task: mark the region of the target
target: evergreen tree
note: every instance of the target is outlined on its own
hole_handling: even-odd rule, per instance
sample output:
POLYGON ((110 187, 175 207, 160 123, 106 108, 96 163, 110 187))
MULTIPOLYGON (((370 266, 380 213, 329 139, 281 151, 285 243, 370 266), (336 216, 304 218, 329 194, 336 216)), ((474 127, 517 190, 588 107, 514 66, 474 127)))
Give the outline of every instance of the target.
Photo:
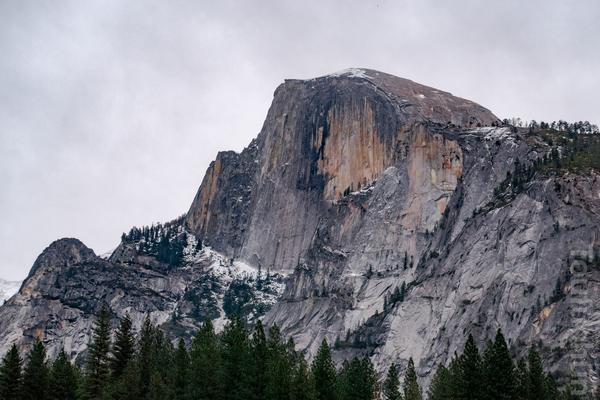
POLYGON ((404 384, 404 400, 422 400, 421 390, 418 384, 417 380, 417 376, 413 360, 411 356, 409 361, 405 375, 404 384))
POLYGON ((529 398, 534 399, 544 399, 546 396, 545 384, 546 380, 540 356, 532 345, 529 350, 528 357, 528 388, 529 398))
POLYGON ((138 355, 137 353, 141 395, 146 397, 150 388, 155 366, 156 366, 157 347, 156 342, 156 330, 148 316, 146 316, 141 327, 138 346, 138 355))
POLYGON ((516 391, 516 384, 514 366, 505 340, 502 332, 498 329, 495 339, 491 348, 486 351, 484 363, 486 388, 486 398, 492 400, 510 400, 514 399, 516 391))
POLYGON ((64 350, 60 350, 59 354, 52 364, 50 371, 48 389, 49 399, 54 400, 75 400, 77 397, 77 389, 78 385, 77 374, 74 366, 70 363, 64 350))
POLYGON ((454 399, 459 399, 461 394, 463 390, 461 385, 462 377, 460 357, 455 353, 453 358, 450 363, 448 367, 449 382, 448 387, 449 398, 454 399))
POLYGON ((459 359, 459 371, 458 381, 461 388, 462 389, 459 397, 466 400, 481 400, 483 397, 483 388, 482 363, 477 346, 472 335, 469 335, 463 353, 459 359))
POLYGON ((262 323, 259 319, 254 328, 251 343, 253 358, 253 370, 254 378, 252 383, 254 398, 258 399, 264 399, 267 382, 266 374, 267 372, 267 365, 269 353, 266 337, 262 323))
MULTIPOLYGON (((372 400, 380 396, 376 373, 368 357, 357 357, 345 362, 337 375, 327 341, 323 341, 310 369, 303 355, 295 351, 292 339, 285 342, 278 327, 274 325, 266 336, 261 323, 257 323, 250 339, 243 321, 237 317, 231 320, 220 335, 216 335, 210 320, 205 321, 192 343, 189 353, 182 339, 175 348, 165 334, 146 318, 139 335, 138 346, 134 349, 130 321, 121 321, 111 358, 108 311, 104 308, 94 326, 94 333, 83 380, 79 375, 79 369, 70 363, 65 351, 61 351, 49 369, 43 344, 38 340, 31 348, 26 366, 21 374, 21 359, 15 345, 5 356, 0 367, 0 400, 48 399, 53 400, 97 399, 108 400, 242 400, 372 400), (93 382, 100 382, 93 393, 93 382)), ((428 400, 503 399, 528 400, 575 400, 575 387, 567 386, 565 392, 560 393, 552 377, 544 373, 541 359, 534 347, 530 348, 528 357, 514 366, 502 333, 498 331, 493 342, 489 342, 482 359, 472 336, 468 336, 463 354, 454 356, 448 368, 439 365, 428 389, 428 400)), ((392 364, 383 383, 381 397, 386 400, 422 400, 414 363, 411 357, 405 372, 402 396, 396 365, 392 364)))
POLYGON ((377 379, 371 362, 367 357, 361 358, 355 357, 349 362, 345 362, 338 376, 337 382, 338 388, 338 400, 370 400, 374 399, 375 394, 377 387, 377 379))
POLYGON ((560 393, 558 389, 557 384, 555 380, 552 376, 548 375, 547 375, 545 379, 545 396, 547 400, 559 400, 560 396, 560 393))
POLYGON ((22 360, 19 354, 17 347, 13 344, 8 352, 3 359, 0 368, 0 399, 5 400, 19 400, 21 396, 22 368, 22 360))
POLYGON ((336 369, 331 357, 330 348, 325 338, 323 340, 313 361, 311 369, 315 385, 316 400, 336 400, 336 369))
POLYGON ((190 359, 183 339, 180 338, 175 355, 175 361, 174 376, 172 380, 174 394, 176 399, 184 399, 188 391, 188 386, 189 382, 188 373, 190 365, 190 359))
POLYGON ((108 397, 117 400, 136 400, 143 399, 141 377, 138 358, 134 356, 134 357, 128 364, 118 380, 111 385, 110 392, 108 397))
POLYGON ((27 363, 23 371, 23 381, 21 393, 21 398, 24 400, 35 400, 44 399, 47 397, 48 385, 48 378, 49 372, 46 360, 46 351, 42 342, 38 339, 36 339, 29 353, 27 363))
POLYGON ((226 325, 221 337, 222 354, 223 392, 226 400, 243 400, 248 399, 251 395, 251 379, 246 373, 251 364, 251 357, 248 336, 244 323, 240 317, 236 316, 226 325))
POLYGON ((110 362, 113 379, 117 379, 121 376, 135 352, 135 340, 132 328, 132 322, 128 314, 126 314, 121 321, 118 329, 115 335, 115 340, 112 352, 112 356, 110 362))
POLYGON ((299 356, 295 366, 290 393, 290 400, 315 400, 316 395, 313 377, 310 373, 307 363, 303 356, 299 356))
POLYGON ((218 338, 215 333, 213 325, 210 319, 206 319, 193 340, 190 352, 190 398, 201 400, 217 400, 222 398, 222 381, 221 377, 222 365, 218 338))
POLYGON ((401 400, 402 398, 400 391, 400 385, 398 373, 397 368, 395 363, 392 363, 389 368, 386 378, 383 384, 383 395, 385 400, 401 400))
POLYGON ((274 400, 286 398, 291 389, 292 363, 292 358, 288 351, 288 347, 283 341, 279 328, 275 325, 269 329, 268 350, 268 359, 266 373, 265 399, 270 400, 274 400))
POLYGON ((348 400, 347 397, 348 392, 350 392, 349 385, 349 378, 350 380, 349 373, 350 363, 348 360, 344 360, 341 367, 337 372, 335 391, 335 398, 338 400, 348 400))
POLYGON ((98 318, 94 326, 92 336, 92 341, 89 347, 89 353, 85 370, 85 393, 88 398, 93 399, 97 399, 101 398, 103 390, 108 380, 110 371, 109 364, 110 340, 110 317, 107 307, 102 307, 98 318))
POLYGON ((449 370, 444 365, 440 365, 436 371, 433 377, 428 390, 428 400, 447 400, 451 399, 458 398, 457 396, 452 396, 451 393, 452 384, 451 379, 451 374, 449 370))
POLYGON ((361 360, 361 372, 362 390, 360 395, 362 399, 369 400, 374 399, 379 392, 378 379, 377 374, 373 365, 369 357, 364 356, 361 360))
POLYGON ((158 373, 166 389, 171 389, 174 385, 175 375, 174 373, 177 367, 176 360, 177 352, 171 341, 167 338, 162 330, 155 328, 155 350, 154 363, 152 366, 152 371, 158 373))
MULTIPOLYGON (((515 398, 518 400, 530 400, 529 370, 528 372, 526 361, 520 359, 515 370, 516 389, 515 398)), ((543 400, 543 397, 538 398, 543 400)))
POLYGON ((151 400, 164 400, 168 398, 168 393, 167 386, 164 381, 163 378, 159 372, 152 369, 146 396, 146 399, 151 400))

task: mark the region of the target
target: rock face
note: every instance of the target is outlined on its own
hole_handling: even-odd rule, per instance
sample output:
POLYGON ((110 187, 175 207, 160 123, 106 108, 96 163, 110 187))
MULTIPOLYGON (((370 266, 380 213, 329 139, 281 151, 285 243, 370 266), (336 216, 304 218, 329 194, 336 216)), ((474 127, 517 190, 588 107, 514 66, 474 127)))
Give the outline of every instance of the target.
POLYGON ((550 145, 538 135, 503 126, 489 110, 447 93, 376 71, 353 69, 310 80, 289 80, 278 87, 261 133, 242 153, 220 152, 207 172, 186 216, 160 228, 174 230, 173 241, 184 240, 183 258, 175 264, 163 262, 145 237, 125 240, 107 261, 72 238, 53 243, 38 259, 19 293, 0 308, 0 349, 15 341, 24 345, 39 335, 55 350, 62 340, 73 356, 85 351, 92 315, 105 302, 117 316, 130 313, 138 325, 147 313, 172 334, 191 334, 205 317, 221 321, 228 312, 242 312, 250 321, 258 317, 281 326, 284 334, 293 336, 298 347, 312 355, 323 338, 336 343, 336 358, 357 354, 369 354, 382 371, 393 361, 403 365, 412 356, 426 385, 435 363, 446 362, 463 344, 469 332, 482 342, 501 327, 515 353, 538 341, 544 357, 553 370, 569 371, 572 361, 561 348, 569 348, 583 359, 588 380, 593 381, 598 345, 590 349, 581 346, 598 341, 600 272, 595 257, 600 217, 600 176, 593 172, 534 175, 516 191, 505 190, 507 177, 518 165, 534 163, 550 151, 550 145), (400 287, 406 287, 403 301, 386 301, 400 287), (576 261, 586 266, 583 271, 572 272, 576 261))
MULTIPOLYGON (((432 172, 417 170, 419 182, 414 182, 413 189, 426 191, 432 186, 449 193, 460 175, 461 153, 456 144, 430 134, 423 124, 429 122, 467 126, 488 125, 498 120, 491 112, 476 104, 416 83, 379 72, 367 70, 351 70, 341 73, 305 81, 289 80, 276 89, 273 103, 258 138, 239 155, 231 152, 220 153, 210 167, 186 217, 187 228, 216 249, 276 271, 290 272, 300 264, 320 220, 346 192, 358 190, 373 184, 384 170, 409 157, 414 169, 436 164, 432 172)), ((421 204, 413 204, 412 217, 421 212, 421 204)), ((443 211, 444 196, 438 200, 443 211)))
MULTIPOLYGON (((220 326, 227 315, 234 312, 246 315, 250 321, 262 315, 283 292, 283 276, 275 274, 267 275, 243 263, 229 259, 205 247, 200 250, 195 239, 189 236, 183 252, 183 258, 176 267, 160 261, 156 257, 140 248, 144 240, 123 241, 108 260, 96 256, 93 251, 76 239, 61 239, 51 244, 37 259, 28 278, 24 282, 19 292, 0 307, 0 343, 3 354, 11 343, 18 343, 23 349, 37 337, 43 339, 52 358, 62 348, 73 358, 84 354, 89 343, 92 324, 101 307, 107 304, 115 320, 129 314, 135 327, 139 329, 146 316, 169 333, 184 338, 192 336, 206 317, 215 320, 220 326)), ((176 220, 167 227, 183 231, 180 220, 176 220)))

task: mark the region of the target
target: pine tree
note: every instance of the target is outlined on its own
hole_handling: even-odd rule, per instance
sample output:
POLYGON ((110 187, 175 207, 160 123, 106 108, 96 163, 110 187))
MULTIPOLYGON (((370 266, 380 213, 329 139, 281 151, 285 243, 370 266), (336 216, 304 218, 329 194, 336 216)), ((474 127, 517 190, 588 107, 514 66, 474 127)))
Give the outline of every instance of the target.
POLYGON ((457 398, 457 396, 452 396, 451 393, 452 384, 451 379, 451 373, 444 365, 440 365, 436 371, 433 377, 428 390, 428 400, 448 400, 453 398, 457 398))
POLYGON ((417 380, 417 376, 413 360, 411 356, 409 361, 405 375, 404 384, 404 400, 422 400, 421 390, 418 384, 417 380))
POLYGON ((180 338, 175 355, 175 367, 173 370, 174 376, 172 380, 174 394, 176 399, 183 399, 188 392, 188 385, 189 381, 188 376, 188 372, 190 364, 190 359, 183 339, 180 338))
POLYGON ((544 399, 546 394, 545 385, 545 374, 543 370, 543 366, 538 352, 531 345, 528 355, 528 386, 529 398, 538 399, 544 399))
POLYGON ((373 365, 371 361, 368 357, 364 356, 360 361, 361 369, 361 387, 360 398, 365 400, 369 400, 374 399, 376 395, 379 391, 377 374, 373 365))
POLYGON ((335 396, 337 400, 349 400, 348 394, 351 390, 349 387, 351 378, 349 375, 350 363, 348 360, 344 360, 341 367, 337 372, 335 391, 335 396))
POLYGON ((297 360, 294 371, 290 393, 290 400, 315 400, 316 396, 314 381, 310 372, 306 361, 302 355, 297 360))
POLYGON ((449 398, 454 399, 459 399, 462 392, 461 366, 460 357, 455 353, 447 369, 448 369, 449 380, 448 387, 449 398))
POLYGON ((141 326, 138 344, 138 355, 137 353, 138 362, 139 376, 141 387, 140 387, 142 396, 147 397, 156 364, 156 333, 156 329, 147 315, 141 326))
POLYGON ((215 400, 222 398, 222 364, 218 338, 215 334, 213 325, 210 319, 206 319, 193 340, 190 352, 190 398, 194 399, 215 400))
POLYGON ((560 393, 558 389, 557 384, 555 380, 551 375, 547 375, 545 379, 545 399, 548 400, 559 400, 560 396, 560 393))
POLYGON ((254 328, 251 343, 253 358, 253 381, 252 383, 254 398, 259 399, 263 399, 265 395, 266 385, 266 377, 268 357, 268 351, 267 340, 262 323, 259 319, 254 328))
MULTIPOLYGON (((98 399, 109 400, 168 400, 172 399, 195 400, 373 400, 380 395, 375 370, 368 357, 357 357, 345 362, 337 375, 327 341, 323 341, 310 369, 303 355, 295 351, 292 339, 285 342, 277 326, 273 326, 266 336, 261 323, 257 323, 251 339, 242 320, 236 317, 227 324, 221 335, 216 335, 210 319, 205 322, 193 341, 189 353, 182 339, 175 348, 163 332, 146 319, 140 332, 137 350, 133 350, 133 339, 130 322, 121 322, 111 359, 108 311, 104 309, 96 322, 84 379, 80 378, 78 368, 70 363, 66 353, 62 350, 49 369, 43 344, 38 340, 31 348, 25 368, 21 373, 22 362, 16 346, 12 346, 0 364, 0 400, 48 399, 53 400, 98 399), (105 371, 97 382, 103 382, 95 394, 91 394, 92 379, 99 370, 105 371), (116 370, 116 360, 124 360, 116 370)), ((553 378, 544 373, 541 359, 534 347, 530 348, 528 356, 515 367, 502 332, 498 331, 493 342, 489 342, 482 359, 472 336, 467 337, 464 352, 459 356, 455 355, 447 368, 439 365, 427 391, 428 400, 503 399, 528 400, 568 400, 576 398, 573 386, 567 386, 564 393, 560 393, 553 378)), ((407 364, 401 395, 397 367, 392 363, 382 387, 381 398, 388 400, 422 400, 413 358, 407 364)))
POLYGON ((138 357, 134 357, 127 365, 120 377, 119 380, 113 383, 110 388, 109 398, 121 400, 132 400, 145 399, 142 391, 141 376, 138 357))
POLYGON ((516 384, 514 366, 504 337, 500 329, 498 329, 495 339, 491 348, 486 351, 484 361, 486 398, 497 400, 510 400, 514 399, 516 390, 516 384))
POLYGON ((164 397, 157 397, 162 399, 171 398, 174 394, 175 383, 176 379, 177 368, 176 358, 177 354, 176 350, 171 341, 167 338, 162 330, 155 328, 155 343, 152 370, 152 374, 156 374, 160 379, 161 389, 159 393, 165 393, 164 397))
POLYGON ((85 392, 88 398, 93 399, 101 398, 103 390, 108 380, 110 371, 109 365, 110 339, 110 317, 107 307, 102 307, 98 318, 93 328, 92 341, 89 347, 89 353, 85 370, 85 392))
MULTIPOLYGON (((530 400, 529 394, 530 390, 529 379, 529 373, 526 362, 522 358, 517 364, 515 371, 516 389, 515 398, 518 400, 530 400)), ((538 398, 543 400, 543 397, 538 398)))
POLYGON ((469 335, 463 353, 459 359, 459 364, 460 374, 458 378, 462 390, 461 391, 460 398, 467 400, 479 400, 483 398, 483 388, 482 363, 477 346, 472 335, 469 335))
POLYGON ((266 369, 266 374, 265 399, 270 400, 275 400, 287 397, 291 389, 292 363, 292 357, 288 352, 289 348, 283 341, 280 331, 276 324, 269 329, 268 348, 268 359, 266 369))
POLYGON ((336 384, 336 369, 331 357, 330 349, 326 339, 323 339, 322 343, 312 363, 311 370, 315 384, 316 400, 336 400, 336 394, 335 390, 336 384))
POLYGON ((337 383, 338 400, 373 400, 377 388, 377 379, 371 361, 366 357, 361 358, 355 357, 349 362, 345 362, 338 376, 337 383))
POLYGON ((248 336, 244 323, 237 315, 226 325, 221 337, 222 354, 223 392, 226 400, 247 400, 251 395, 251 379, 246 373, 251 364, 251 357, 248 336))
POLYGON ((22 368, 22 360, 19 354, 17 347, 13 344, 8 352, 3 359, 0 368, 0 399, 5 400, 19 400, 21 396, 22 368))
POLYGON ((149 384, 147 391, 146 398, 149 400, 163 400, 168 398, 168 391, 162 376, 158 371, 153 370, 150 377, 149 384))
POLYGON ((78 387, 77 374, 75 368, 69 361, 67 355, 62 349, 54 361, 50 370, 48 390, 50 400, 75 400, 77 397, 77 385, 78 387))
POLYGON ((44 399, 47 397, 48 385, 48 378, 49 372, 46 360, 46 351, 42 342, 38 339, 36 339, 32 346, 28 356, 28 360, 23 371, 23 381, 21 395, 22 400, 35 400, 44 399))
POLYGON ((128 314, 126 314, 121 321, 115 336, 115 340, 110 361, 111 367, 111 371, 113 379, 117 379, 121 376, 134 354, 135 348, 135 340, 132 328, 132 322, 128 314))
POLYGON ((386 378, 383 384, 383 395, 385 400, 401 400, 402 398, 400 391, 400 385, 398 373, 397 368, 395 363, 392 363, 389 368, 386 378))

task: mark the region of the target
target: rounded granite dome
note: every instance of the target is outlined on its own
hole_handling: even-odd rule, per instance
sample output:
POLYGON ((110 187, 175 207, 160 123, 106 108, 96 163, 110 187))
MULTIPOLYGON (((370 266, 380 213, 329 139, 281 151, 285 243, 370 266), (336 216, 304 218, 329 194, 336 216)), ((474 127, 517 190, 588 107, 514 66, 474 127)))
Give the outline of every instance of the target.
POLYGON ((359 80, 367 82, 383 92, 398 105, 401 111, 409 115, 411 120, 418 121, 429 121, 444 124, 449 123, 463 127, 489 126, 500 121, 491 111, 476 103, 453 95, 451 93, 420 84, 410 80, 375 70, 359 68, 350 68, 335 73, 312 79, 307 81, 334 79, 348 79, 354 81, 359 80))

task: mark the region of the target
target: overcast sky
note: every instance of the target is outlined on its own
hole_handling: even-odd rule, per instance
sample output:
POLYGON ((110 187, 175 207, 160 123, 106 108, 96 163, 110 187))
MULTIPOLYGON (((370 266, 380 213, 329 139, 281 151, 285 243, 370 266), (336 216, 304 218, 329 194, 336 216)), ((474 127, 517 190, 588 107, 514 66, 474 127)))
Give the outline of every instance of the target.
POLYGON ((382 0, 340 1, 92 1, 49 1, 1 0, 0 13, 0 278, 22 279, 39 253, 52 241, 61 237, 77 237, 100 254, 117 246, 121 232, 132 226, 168 220, 186 212, 208 166, 218 150, 241 150, 259 132, 276 86, 286 78, 309 78, 350 67, 369 67, 404 77, 480 102, 501 117, 520 116, 526 119, 556 119, 600 121, 598 94, 600 87, 600 1, 596 1, 467 1, 382 0))

